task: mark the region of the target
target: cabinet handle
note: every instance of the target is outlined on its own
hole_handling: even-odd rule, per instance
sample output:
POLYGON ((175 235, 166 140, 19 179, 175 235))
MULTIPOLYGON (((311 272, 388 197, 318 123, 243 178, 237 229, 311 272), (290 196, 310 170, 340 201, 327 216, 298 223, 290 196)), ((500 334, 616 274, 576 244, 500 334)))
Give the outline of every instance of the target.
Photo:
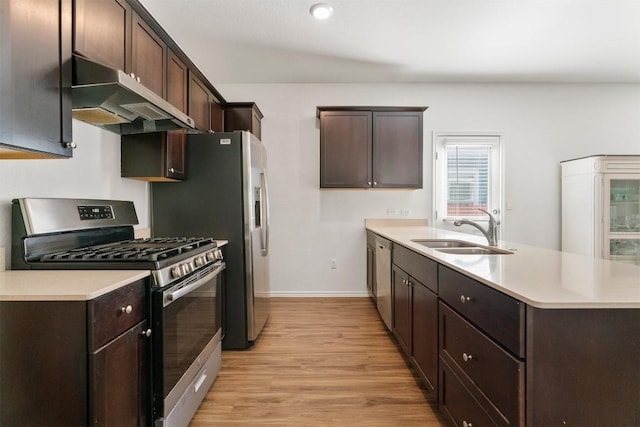
POLYGON ((471 354, 463 353, 462 357, 465 363, 473 359, 473 356, 471 354))
POLYGON ((77 148, 77 144, 74 142, 64 142, 64 147, 67 148, 75 149, 77 148))
POLYGON ((151 336, 152 334, 152 330, 150 329, 148 329, 144 331, 143 330, 141 334, 143 337, 147 337, 147 338, 151 336))
POLYGON ((375 180, 373 183, 374 188, 376 186, 377 184, 377 183, 375 180))
POLYGON ((473 427, 473 424, 471 422, 463 421, 462 426, 465 427, 473 427))
POLYGON ((370 186, 372 186, 372 182, 370 181, 369 181, 366 183, 370 186))
POLYGON ((470 301, 471 298, 467 296, 461 295, 460 298, 461 303, 463 303, 463 304, 470 301))
POLYGON ((169 168, 169 172, 172 173, 176 172, 175 171, 175 169, 173 168, 169 168))
POLYGON ((131 305, 126 305, 128 306, 124 306, 120 308, 121 313, 125 314, 129 314, 131 313, 133 309, 131 305))

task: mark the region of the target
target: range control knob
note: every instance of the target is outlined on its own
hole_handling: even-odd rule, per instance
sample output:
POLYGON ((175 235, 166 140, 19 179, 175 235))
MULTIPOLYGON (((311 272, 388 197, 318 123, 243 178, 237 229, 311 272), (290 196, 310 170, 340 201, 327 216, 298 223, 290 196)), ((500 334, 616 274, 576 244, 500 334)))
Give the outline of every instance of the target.
POLYGON ((213 261, 215 260, 215 256, 213 251, 209 251, 205 254, 207 262, 208 261, 213 261))
POLYGON ((196 267, 201 267, 205 265, 206 263, 205 257, 201 256, 199 256, 195 258, 194 262, 196 267))
POLYGON ((188 274, 192 272, 193 270, 193 265, 189 262, 182 264, 182 267, 185 274, 188 274))
POLYGON ((171 268, 171 274, 172 278, 179 278, 183 276, 183 272, 180 266, 175 266, 171 268))
POLYGON ((222 253, 221 249, 217 248, 216 248, 212 251, 214 252, 214 256, 216 260, 219 260, 223 259, 222 253))

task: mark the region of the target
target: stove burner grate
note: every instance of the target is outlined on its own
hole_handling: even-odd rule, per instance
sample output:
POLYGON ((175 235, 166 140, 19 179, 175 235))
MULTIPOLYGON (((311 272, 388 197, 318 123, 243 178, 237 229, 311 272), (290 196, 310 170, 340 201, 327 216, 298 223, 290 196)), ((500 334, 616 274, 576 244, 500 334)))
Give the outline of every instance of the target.
POLYGON ((170 238, 145 238, 135 239, 103 245, 80 248, 43 255, 40 260, 49 262, 88 261, 157 261, 167 259, 207 245, 215 244, 215 240, 211 238, 197 238, 174 237, 170 238))

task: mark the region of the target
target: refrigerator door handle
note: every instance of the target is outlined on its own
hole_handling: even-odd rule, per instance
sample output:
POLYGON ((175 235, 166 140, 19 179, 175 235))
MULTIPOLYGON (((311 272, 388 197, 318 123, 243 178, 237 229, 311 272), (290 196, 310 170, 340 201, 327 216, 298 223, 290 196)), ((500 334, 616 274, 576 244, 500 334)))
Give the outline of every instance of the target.
POLYGON ((263 207, 263 213, 264 223, 262 229, 262 237, 261 248, 263 256, 267 256, 269 251, 269 226, 270 228, 269 219, 269 195, 266 175, 266 171, 262 171, 261 176, 262 185, 264 196, 262 205, 263 207))

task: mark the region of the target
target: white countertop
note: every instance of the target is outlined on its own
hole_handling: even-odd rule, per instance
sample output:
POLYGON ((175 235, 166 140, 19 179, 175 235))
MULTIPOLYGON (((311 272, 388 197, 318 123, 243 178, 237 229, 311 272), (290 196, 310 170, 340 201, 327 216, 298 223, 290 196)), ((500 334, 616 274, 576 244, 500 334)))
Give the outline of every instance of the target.
POLYGON ((499 241, 498 248, 515 251, 509 255, 460 255, 444 253, 411 241, 417 239, 450 239, 470 241, 486 247, 487 241, 482 237, 434 228, 423 225, 409 224, 393 220, 366 220, 365 225, 367 229, 392 241, 430 258, 532 306, 540 308, 640 308, 640 266, 616 262, 505 241, 499 241))
POLYGON ((0 272, 0 301, 84 301, 91 300, 137 280, 150 276, 149 270, 12 270, 10 271, 0 272))

